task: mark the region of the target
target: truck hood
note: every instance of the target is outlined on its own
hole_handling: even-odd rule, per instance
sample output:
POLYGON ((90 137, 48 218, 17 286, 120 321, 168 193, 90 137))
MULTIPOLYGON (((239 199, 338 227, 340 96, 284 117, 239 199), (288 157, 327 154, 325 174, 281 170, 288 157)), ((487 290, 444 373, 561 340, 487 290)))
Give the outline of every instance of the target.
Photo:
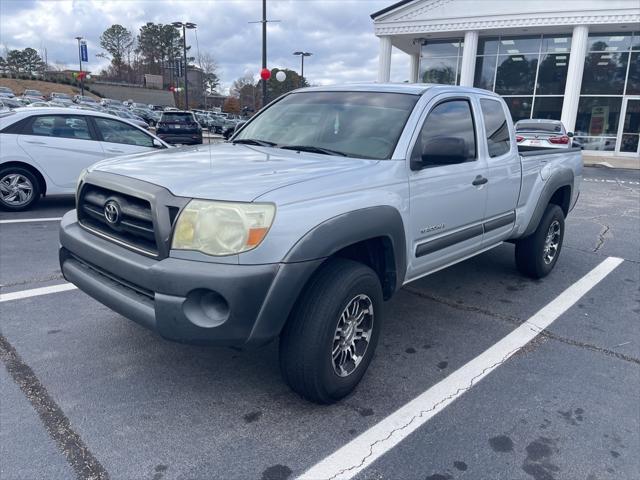
POLYGON ((273 148, 225 143, 221 144, 178 148, 113 158, 95 164, 91 170, 121 175, 162 186, 177 196, 228 201, 251 201, 268 192, 285 186, 347 171, 364 168, 376 164, 379 160, 366 160, 298 152, 273 148))

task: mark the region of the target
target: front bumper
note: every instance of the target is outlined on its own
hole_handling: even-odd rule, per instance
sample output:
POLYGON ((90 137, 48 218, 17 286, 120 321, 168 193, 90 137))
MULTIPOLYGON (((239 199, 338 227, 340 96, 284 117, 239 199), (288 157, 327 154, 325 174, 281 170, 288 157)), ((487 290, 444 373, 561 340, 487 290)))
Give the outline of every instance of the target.
POLYGON ((158 333, 164 338, 184 343, 233 346, 261 345, 278 336, 303 286, 322 260, 287 264, 245 265, 202 262, 169 257, 162 260, 154 260, 88 232, 78 224, 75 210, 65 215, 61 223, 59 255, 61 270, 65 278, 80 289, 116 312, 158 333))

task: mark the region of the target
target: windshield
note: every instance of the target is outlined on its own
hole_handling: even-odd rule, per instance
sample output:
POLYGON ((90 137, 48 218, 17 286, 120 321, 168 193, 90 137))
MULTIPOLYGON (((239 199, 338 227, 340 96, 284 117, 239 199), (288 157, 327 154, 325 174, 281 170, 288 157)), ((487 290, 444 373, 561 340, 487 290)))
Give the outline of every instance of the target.
POLYGON ((337 154, 356 158, 389 159, 392 155, 405 124, 419 97, 415 95, 394 93, 370 92, 301 92, 288 95, 267 109, 253 120, 234 138, 233 142, 255 140, 281 148, 285 147, 293 149, 298 145, 301 150, 314 151, 318 154, 320 150, 332 151, 337 154))
POLYGON ((24 94, 27 95, 37 96, 41 96, 43 94, 37 90, 25 90, 24 94))
POLYGON ((562 125, 557 123, 549 123, 527 122, 518 122, 515 127, 516 132, 532 132, 555 133, 562 133, 562 125))

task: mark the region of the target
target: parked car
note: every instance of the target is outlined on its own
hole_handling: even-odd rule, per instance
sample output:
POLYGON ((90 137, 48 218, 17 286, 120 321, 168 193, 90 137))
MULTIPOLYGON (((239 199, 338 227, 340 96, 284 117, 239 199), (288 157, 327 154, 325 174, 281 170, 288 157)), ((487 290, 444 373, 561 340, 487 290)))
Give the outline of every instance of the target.
POLYGON ((229 127, 223 132, 223 136, 225 140, 227 140, 238 130, 247 122, 245 121, 239 121, 234 125, 229 127))
POLYGON ((119 106, 123 108, 125 108, 122 101, 114 99, 107 98, 103 98, 100 100, 100 104, 104 107, 114 107, 119 106))
POLYGON ((96 107, 100 104, 93 97, 85 95, 76 95, 73 97, 73 101, 77 104, 83 104, 95 107, 96 107))
POLYGON ((15 97, 13 98, 5 97, 7 98, 4 97, 0 98, 0 104, 6 108, 8 109, 21 108, 25 106, 19 99, 15 97))
POLYGON ((0 86, 0 98, 12 98, 16 97, 12 89, 8 87, 4 86, 0 86))
POLYGON ((0 113, 0 208, 13 211, 30 209, 44 195, 73 194, 78 176, 83 169, 100 160, 120 155, 143 152, 167 148, 167 144, 143 129, 110 115, 90 111, 48 107, 44 108, 22 108, 0 113))
POLYGON ((516 122, 515 127, 517 144, 521 147, 548 148, 571 148, 572 144, 573 132, 567 132, 561 121, 544 119, 528 119, 516 122))
POLYGON ((561 252, 566 218, 578 199, 582 174, 581 152, 577 149, 519 152, 509 108, 500 96, 484 90, 442 85, 372 84, 311 88, 287 93, 255 116, 227 143, 99 163, 84 173, 79 181, 77 210, 65 214, 61 224, 60 268, 65 278, 108 307, 171 340, 188 343, 242 346, 261 345, 279 337, 280 365, 285 381, 304 398, 321 403, 332 403, 353 391, 371 362, 383 322, 383 306, 403 285, 507 242, 515 243, 516 266, 527 276, 541 278, 551 272, 561 252), (137 229, 129 226, 133 219, 144 219, 137 229))
POLYGON ((150 126, 154 128, 160 118, 160 114, 149 109, 145 108, 134 108, 129 111, 134 115, 140 118, 150 126))
POLYGON ((171 144, 202 144, 202 128, 198 123, 193 113, 186 111, 164 111, 160 120, 156 126, 156 134, 160 138, 171 144))
POLYGON ((45 97, 44 96, 39 90, 31 89, 25 89, 23 93, 22 98, 30 103, 37 101, 45 101, 45 97))
POLYGON ((108 108, 106 113, 128 120, 128 121, 137 125, 142 128, 148 129, 150 125, 141 118, 130 111, 125 109, 120 109, 108 108))
POLYGON ((49 97, 49 100, 62 102, 67 103, 71 103, 73 102, 73 98, 70 94, 56 92, 52 92, 49 97))
POLYGON ((216 114, 208 114, 210 126, 210 130, 215 133, 221 134, 224 132, 226 124, 226 120, 222 117, 216 114))

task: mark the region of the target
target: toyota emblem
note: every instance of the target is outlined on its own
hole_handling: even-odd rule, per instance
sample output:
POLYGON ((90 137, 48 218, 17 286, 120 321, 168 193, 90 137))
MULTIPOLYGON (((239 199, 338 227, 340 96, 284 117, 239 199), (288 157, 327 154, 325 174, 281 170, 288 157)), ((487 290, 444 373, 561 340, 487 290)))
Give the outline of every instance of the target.
POLYGON ((104 214, 105 218, 109 224, 114 225, 118 223, 120 219, 121 213, 120 207, 116 201, 110 201, 105 204, 104 209, 104 214))

